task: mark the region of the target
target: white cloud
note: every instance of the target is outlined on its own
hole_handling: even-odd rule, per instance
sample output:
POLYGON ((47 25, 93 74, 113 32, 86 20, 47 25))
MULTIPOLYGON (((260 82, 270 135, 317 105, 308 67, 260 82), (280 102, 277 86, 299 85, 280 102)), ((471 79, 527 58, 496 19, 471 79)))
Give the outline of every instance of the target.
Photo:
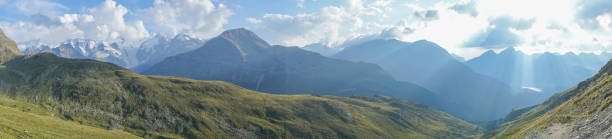
POLYGON ((603 14, 597 17, 596 19, 599 23, 600 26, 607 31, 612 31, 612 13, 605 13, 607 14, 603 14))
POLYGON ((304 7, 305 0, 297 0, 297 7, 301 8, 305 8, 304 7))
POLYGON ((65 39, 78 37, 81 32, 73 26, 63 26, 65 25, 54 27, 47 27, 43 25, 38 25, 26 22, 22 22, 10 23, 5 22, 0 24, 0 28, 2 28, 6 34, 8 36, 12 39, 18 42, 21 42, 33 40, 39 40, 46 43, 55 43, 66 40, 65 39))
POLYGON ((434 20, 440 19, 439 18, 438 11, 436 10, 424 10, 422 11, 418 11, 414 12, 414 16, 421 20, 429 21, 434 20))
POLYGON ((75 38, 81 38, 123 43, 127 45, 137 46, 137 43, 149 37, 149 30, 158 33, 169 35, 174 35, 180 33, 185 33, 204 38, 209 38, 214 36, 223 31, 223 26, 228 23, 228 18, 232 15, 232 11, 222 4, 215 4, 209 0, 156 0, 152 7, 139 10, 131 14, 135 15, 129 20, 124 17, 131 13, 127 8, 112 0, 107 0, 92 8, 85 8, 79 13, 64 14, 62 10, 67 9, 66 6, 46 0, 31 0, 26 1, 19 1, 13 2, 23 14, 30 16, 29 21, 5 22, 0 23, 0 28, 4 29, 6 34, 18 42, 22 42, 34 40, 39 40, 44 43, 56 43, 75 38), (142 20, 147 21, 146 24, 142 20))
POLYGON ((472 16, 476 17, 479 14, 476 8, 476 1, 474 0, 468 0, 470 1, 466 1, 460 2, 450 7, 449 8, 458 12, 458 13, 462 13, 469 14, 472 16))
POLYGON ((39 14, 35 14, 30 16, 30 21, 34 24, 38 25, 51 26, 57 26, 61 25, 61 22, 55 19, 53 19, 45 15, 39 14))
POLYGON ((535 19, 527 19, 515 18, 511 16, 500 16, 498 17, 493 17, 489 19, 489 27, 483 32, 481 32, 472 36, 469 41, 464 44, 467 47, 474 47, 497 48, 513 47, 518 44, 522 43, 522 39, 515 32, 519 30, 525 30, 531 28, 535 21, 535 19))
POLYGON ((528 53, 556 52, 560 53, 573 52, 577 53, 586 52, 598 53, 600 52, 612 50, 612 40, 609 33, 601 33, 593 32, 590 30, 586 30, 577 23, 566 25, 561 30, 547 27, 551 24, 544 22, 536 22, 532 28, 527 30, 517 31, 518 35, 522 37, 526 42, 515 47, 518 49, 528 53))
POLYGON ((578 22, 581 27, 585 29, 592 30, 597 30, 603 27, 605 27, 605 25, 602 26, 597 18, 601 18, 601 16, 604 16, 612 14, 612 9, 609 7, 612 7, 612 1, 608 0, 586 0, 584 1, 580 1, 576 3, 575 7, 576 13, 574 17, 575 17, 576 22, 578 22))
POLYGON ((255 25, 255 32, 273 43, 288 45, 303 45, 313 43, 320 43, 331 45, 351 44, 362 40, 394 38, 405 41, 414 41, 424 39, 438 43, 450 52, 468 58, 472 58, 489 49, 497 49, 514 46, 519 50, 529 53, 549 51, 558 52, 593 52, 605 50, 612 50, 610 35, 612 26, 612 18, 609 12, 610 2, 606 0, 583 1, 579 2, 568 0, 542 0, 538 1, 524 0, 507 1, 503 0, 466 0, 455 2, 438 2, 433 4, 411 3, 378 0, 376 1, 346 0, 343 5, 326 7, 317 12, 293 15, 279 14, 267 14, 260 18, 251 18, 246 20, 255 25), (585 29, 585 25, 598 27, 598 29, 585 29))
POLYGON ((97 7, 89 9, 91 16, 87 15, 83 15, 86 16, 93 17, 93 20, 89 19, 85 19, 81 22, 72 22, 76 25, 83 29, 85 33, 85 38, 92 38, 98 40, 115 40, 120 39, 133 40, 137 40, 142 39, 148 37, 148 33, 144 26, 142 21, 136 21, 131 24, 126 24, 124 17, 128 12, 126 8, 121 5, 117 5, 116 1, 107 0, 97 7))
POLYGON ((248 17, 250 18, 246 18, 246 21, 250 23, 257 24, 262 22, 262 21, 255 18, 248 17))
POLYGON ((2 5, 6 4, 11 0, 0 0, 0 5, 2 5))
MULTIPOLYGON (((527 53, 556 52, 561 53, 572 52, 576 53, 589 52, 598 53, 604 51, 612 51, 612 40, 610 37, 612 34, 612 30, 610 30, 610 14, 607 14, 610 10, 612 2, 604 0, 594 0, 592 1, 581 1, 576 3, 564 1, 548 1, 556 3, 547 5, 542 4, 539 6, 546 6, 551 10, 539 11, 533 11, 532 15, 536 20, 531 28, 524 30, 513 30, 523 41, 523 43, 517 44, 516 48, 527 53)), ((531 9, 527 7, 526 10, 531 9)))
POLYGON ((514 47, 528 53, 557 52, 561 53, 570 52, 599 52, 612 50, 610 35, 612 35, 610 20, 611 18, 609 13, 610 1, 602 0, 586 1, 582 3, 566 0, 544 0, 540 1, 522 0, 513 1, 491 0, 473 0, 454 3, 441 2, 432 7, 422 7, 412 4, 406 5, 416 11, 437 10, 440 16, 438 20, 423 21, 411 20, 405 26, 415 30, 397 37, 408 42, 420 39, 426 39, 440 44, 449 51, 468 58, 476 56, 488 49, 499 49, 499 47, 514 47), (464 47, 465 44, 480 44, 476 47, 464 47), (494 20, 501 17, 509 17, 507 21, 494 20), (472 17, 457 15, 456 13, 471 15, 472 17), (590 10, 579 10, 586 7, 590 10), (450 13, 446 8, 455 11, 450 13), (541 9, 546 6, 546 10, 541 9))
POLYGON ((73 38, 82 38, 115 42, 131 43, 141 40, 149 36, 148 32, 145 28, 142 21, 125 22, 124 16, 128 13, 128 10, 124 7, 111 0, 107 0, 96 7, 87 9, 88 13, 82 14, 65 14, 61 16, 56 16, 52 17, 44 15, 33 15, 30 22, 21 21, 13 23, 4 23, 0 24, 0 27, 4 29, 6 34, 18 42, 23 42, 33 40, 39 40, 44 43, 58 43, 73 38))
POLYGON ((345 40, 356 37, 380 32, 385 26, 372 22, 364 22, 361 17, 368 16, 374 16, 379 17, 385 14, 383 13, 391 9, 387 7, 390 1, 380 0, 365 4, 360 0, 346 0, 342 6, 327 6, 316 12, 293 15, 279 14, 266 14, 259 19, 246 19, 255 25, 254 31, 273 44, 279 44, 293 46, 303 46, 311 43, 318 42, 327 45, 339 45, 345 40))
POLYGON ((234 13, 223 4, 215 4, 209 0, 155 0, 153 7, 141 11, 140 16, 150 22, 152 27, 151 29, 156 32, 160 32, 172 35, 179 33, 183 33, 192 34, 198 37, 205 38, 209 38, 214 36, 223 31, 223 26, 228 23, 228 18, 234 13))
POLYGON ((411 42, 421 40, 428 40, 436 43, 448 50, 450 52, 467 58, 471 58, 478 55, 487 49, 477 48, 466 48, 462 47, 462 44, 469 40, 469 36, 485 31, 489 25, 488 17, 482 16, 477 16, 467 13, 459 12, 451 7, 455 6, 458 4, 463 4, 466 2, 456 3, 446 3, 442 2, 434 5, 431 7, 422 7, 412 4, 404 4, 404 9, 402 11, 414 10, 413 16, 405 17, 400 23, 389 26, 380 32, 380 38, 393 38, 404 41, 411 42), (430 11, 428 17, 427 15, 428 11, 430 11))
MULTIPOLYGON (((243 19, 239 21, 251 23, 254 31, 273 44, 300 46, 313 43, 320 43, 333 46, 344 46, 366 40, 395 38, 405 41, 414 41, 424 39, 435 42, 451 52, 467 58, 475 56, 488 49, 500 49, 500 47, 513 46, 528 53, 549 51, 558 52, 595 52, 612 50, 612 13, 610 9, 612 2, 605 0, 574 1, 570 0, 517 0, 513 1, 501 0, 464 0, 456 2, 442 2, 420 1, 408 3, 404 1, 380 0, 343 0, 339 5, 327 6, 309 13, 288 14, 276 13, 269 13, 259 17, 243 19), (495 20, 507 16, 510 20, 502 22, 495 20), (466 47, 466 44, 479 44, 472 47, 466 47), (522 20, 530 22, 514 23, 522 20)), ((108 0, 93 8, 84 8, 79 14, 64 14, 68 9, 63 5, 46 0, 29 0, 25 1, 10 1, 9 4, 15 4, 17 10, 30 17, 29 21, 5 22, 0 24, 7 34, 18 41, 35 40, 39 39, 44 42, 56 42, 71 38, 84 38, 113 41, 135 41, 148 37, 149 31, 169 35, 180 33, 190 34, 203 38, 213 37, 222 31, 233 11, 216 0, 155 0, 152 7, 138 10, 134 13, 113 1, 108 0), (125 19, 125 14, 134 14, 133 18, 125 19)), ((296 0, 297 7, 303 7, 308 0, 296 0)), ((0 4, 5 3, 9 0, 0 0, 0 4)))
MULTIPOLYGON (((62 11, 68 10, 68 7, 65 6, 61 4, 47 0, 19 0, 14 3, 16 8, 21 12, 27 15, 41 14, 49 16, 55 16, 59 15, 62 11)), ((8 2, 8 0, 2 0, 1 2, 0 0, 0 4, 8 2)))
POLYGON ((477 11, 482 11, 481 14, 485 14, 485 16, 497 16, 510 15, 517 18, 536 18, 540 20, 545 20, 568 21, 572 17, 567 15, 574 15, 573 9, 574 1, 570 0, 508 0, 480 0, 476 1, 477 11))

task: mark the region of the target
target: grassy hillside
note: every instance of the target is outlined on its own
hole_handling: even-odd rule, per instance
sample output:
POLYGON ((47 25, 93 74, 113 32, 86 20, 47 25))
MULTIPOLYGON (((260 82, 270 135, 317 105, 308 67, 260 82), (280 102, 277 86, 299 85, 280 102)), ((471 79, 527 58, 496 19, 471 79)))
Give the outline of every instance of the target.
POLYGON ((75 122, 65 121, 53 116, 54 116, 53 112, 48 111, 29 104, 0 97, 0 138, 101 138, 99 139, 108 138, 140 138, 134 135, 118 130, 108 130, 82 125, 75 122))
POLYGON ((593 77, 587 80, 582 82, 575 87, 554 95, 542 104, 536 106, 517 109, 508 116, 505 123, 492 132, 486 135, 486 137, 509 138, 521 138, 525 136, 530 136, 543 131, 555 123, 560 123, 562 124, 570 122, 574 120, 590 117, 598 114, 610 106, 612 99, 610 96, 612 95, 612 81, 612 64, 610 61, 605 67, 601 69, 599 73, 593 77))
POLYGON ((0 32, 0 63, 3 63, 14 57, 18 55, 21 55, 21 53, 17 47, 15 42, 7 37, 1 29, 0 32))
POLYGON ((20 102, 27 102, 48 111, 63 119, 101 128, 123 130, 142 137, 200 138, 207 137, 219 138, 234 137, 248 138, 253 137, 273 138, 286 137, 321 138, 434 138, 467 137, 477 134, 479 130, 476 126, 455 118, 443 112, 430 109, 422 105, 386 97, 359 97, 349 98, 326 96, 296 95, 273 95, 251 91, 225 82, 191 80, 182 78, 155 76, 142 76, 112 64, 88 60, 78 60, 61 58, 49 53, 35 55, 19 56, 4 64, 0 69, 0 90, 7 93, 1 94, 20 102))

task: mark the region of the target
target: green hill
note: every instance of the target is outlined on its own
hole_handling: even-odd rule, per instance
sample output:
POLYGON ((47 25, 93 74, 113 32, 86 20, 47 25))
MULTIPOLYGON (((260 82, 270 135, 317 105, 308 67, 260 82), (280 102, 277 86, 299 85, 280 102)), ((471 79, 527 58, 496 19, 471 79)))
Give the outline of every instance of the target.
POLYGON ((612 98, 612 89, 612 61, 601 69, 599 73, 585 81, 581 82, 576 86, 563 92, 556 94, 540 105, 529 107, 516 109, 505 118, 506 122, 493 131, 488 134, 484 137, 509 138, 538 137, 552 135, 564 135, 562 136, 577 135, 580 137, 589 137, 600 138, 598 132, 608 130, 606 125, 601 125, 605 123, 596 123, 600 121, 612 120, 612 117, 601 117, 612 114, 612 109, 609 109, 612 98))
MULTIPOLYGON (((32 104, 35 108, 43 110, 62 119, 105 129, 122 130, 141 137, 154 138, 162 137, 171 138, 338 138, 462 138, 478 135, 480 129, 476 126, 439 111, 428 108, 426 106, 383 96, 345 98, 344 97, 302 95, 273 95, 248 90, 228 83, 215 81, 200 81, 174 77, 154 76, 144 76, 112 64, 90 60, 80 60, 61 58, 49 53, 33 55, 18 55, 0 67, 0 94, 16 102, 32 104)), ((54 130, 36 130, 40 132, 54 133, 54 130)), ((28 118, 28 120, 39 122, 36 118, 28 118)), ((3 114, 11 111, 2 111, 3 114)))

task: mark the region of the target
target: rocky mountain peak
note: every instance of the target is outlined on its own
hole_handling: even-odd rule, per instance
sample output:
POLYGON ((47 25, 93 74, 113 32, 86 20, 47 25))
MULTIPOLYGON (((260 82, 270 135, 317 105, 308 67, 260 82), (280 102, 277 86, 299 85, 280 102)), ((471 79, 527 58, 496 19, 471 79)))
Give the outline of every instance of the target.
POLYGON ((225 31, 220 35, 219 34, 219 38, 223 38, 234 42, 241 46, 243 46, 254 43, 257 47, 267 48, 271 46, 265 41, 251 31, 244 28, 239 28, 237 29, 232 29, 225 31))

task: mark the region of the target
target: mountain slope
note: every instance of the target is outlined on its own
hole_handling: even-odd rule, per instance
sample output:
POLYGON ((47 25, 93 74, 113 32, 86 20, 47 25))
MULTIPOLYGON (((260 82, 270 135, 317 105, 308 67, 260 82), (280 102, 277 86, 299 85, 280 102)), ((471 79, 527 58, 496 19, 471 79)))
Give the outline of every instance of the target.
POLYGON ((85 125, 109 129, 120 129, 138 136, 156 138, 309 138, 448 138, 455 137, 464 138, 473 136, 479 132, 478 127, 439 111, 430 109, 422 105, 383 96, 346 98, 329 96, 295 95, 271 95, 247 90, 231 84, 215 81, 201 81, 172 77, 138 75, 124 68, 108 63, 91 60, 61 58, 49 53, 18 56, 5 63, 0 69, 0 94, 18 102, 26 102, 66 120, 75 121, 85 125))
POLYGON ((583 80, 594 75, 607 61, 610 57, 604 53, 599 55, 591 54, 584 54, 577 55, 573 53, 560 54, 546 53, 528 55, 516 50, 511 47, 499 53, 489 51, 476 58, 470 60, 465 63, 477 72, 500 80, 515 88, 537 88, 542 93, 549 95, 568 89, 583 80))
POLYGON ((489 134, 486 135, 490 137, 509 138, 507 137, 516 138, 524 137, 537 138, 548 138, 546 137, 559 138, 575 137, 584 138, 611 138, 610 133, 612 133, 610 126, 612 111, 610 104, 612 103, 612 90, 609 89, 612 87, 612 60, 607 65, 602 68, 599 73, 574 87, 563 92, 556 94, 540 105, 518 109, 506 117, 506 122, 489 134))
POLYGON ((108 130, 82 125, 75 122, 65 121, 51 115, 49 111, 44 110, 32 105, 16 101, 6 98, 0 98, 0 138, 140 138, 125 132, 117 130, 108 130))
POLYGON ((532 96, 517 96, 512 94, 514 90, 504 83, 492 78, 474 72, 470 68, 458 61, 443 48, 432 42, 423 40, 411 43, 404 42, 391 39, 393 40, 374 40, 346 48, 333 57, 357 62, 361 61, 374 63, 379 65, 399 80, 412 82, 445 96, 446 107, 442 107, 442 110, 461 118, 474 121, 479 121, 492 120, 503 117, 514 107, 526 105, 532 105, 539 102, 532 96))
POLYGON ((12 40, 10 39, 6 36, 5 35, 1 29, 0 31, 0 46, 4 46, 2 47, 0 47, 0 64, 5 62, 11 59, 16 56, 21 55, 21 53, 17 47, 16 43, 12 40))
POLYGON ((294 47, 271 46, 252 32, 245 29, 236 29, 226 31, 217 37, 210 40, 203 46, 193 51, 170 57, 146 70, 142 74, 155 75, 163 75, 185 77, 201 80, 217 80, 230 82, 246 88, 269 93, 286 94, 302 94, 307 93, 328 94, 340 96, 363 95, 370 96, 376 94, 397 97, 435 106, 438 96, 423 88, 408 82, 398 82, 379 67, 373 64, 352 62, 324 57, 316 53, 310 52, 294 47))
POLYGON ((318 97, 307 95, 272 95, 249 91, 227 83, 199 81, 178 78, 154 76, 142 76, 111 64, 87 60, 73 60, 61 58, 47 53, 36 55, 18 57, 7 63, 5 68, 0 69, 0 81, 6 95, 18 100, 32 103, 54 110, 64 119, 80 122, 87 125, 111 129, 123 129, 136 135, 148 137, 162 136, 169 137, 178 135, 189 138, 208 137, 212 136, 221 137, 311 137, 315 138, 324 137, 361 138, 434 137, 468 136, 476 133, 477 127, 446 114, 412 103, 380 97, 346 98, 324 96, 318 97))

